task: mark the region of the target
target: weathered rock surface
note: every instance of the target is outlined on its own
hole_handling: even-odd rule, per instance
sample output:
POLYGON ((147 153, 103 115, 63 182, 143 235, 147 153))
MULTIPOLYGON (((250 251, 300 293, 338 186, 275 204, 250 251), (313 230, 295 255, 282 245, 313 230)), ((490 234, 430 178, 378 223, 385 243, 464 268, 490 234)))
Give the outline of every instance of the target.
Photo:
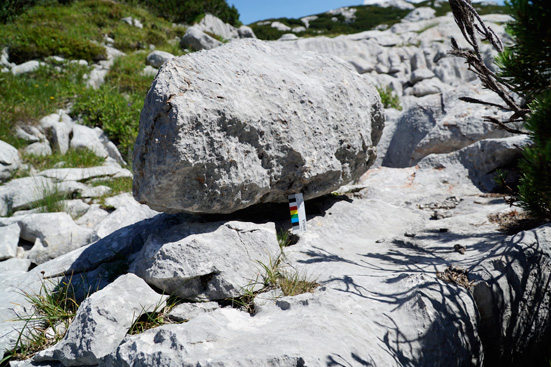
POLYGON ((488 354, 501 356, 503 360, 512 361, 518 365, 530 365, 524 358, 532 356, 535 360, 546 353, 545 346, 549 330, 539 327, 550 319, 551 294, 545 290, 551 281, 551 275, 548 269, 551 264, 551 225, 548 224, 535 229, 519 233, 511 237, 488 258, 482 261, 472 272, 473 278, 479 280, 473 290, 473 296, 476 301, 480 315, 481 335, 487 343, 486 350, 488 354))
MULTIPOLYGON (((528 361, 521 347, 506 351, 496 349, 486 327, 499 325, 497 333, 510 341, 523 334, 525 344, 545 339, 548 325, 548 309, 534 291, 548 292, 549 267, 546 263, 550 231, 547 227, 510 238, 496 231, 497 226, 488 220, 488 214, 509 210, 509 206, 500 199, 484 197, 466 175, 456 174, 453 166, 436 169, 421 166, 400 169, 384 168, 369 171, 344 201, 336 197, 317 203, 307 202, 308 232, 301 234, 298 243, 286 249, 286 261, 300 272, 316 279, 322 285, 314 293, 266 300, 253 316, 235 309, 186 305, 180 318, 191 321, 178 325, 167 325, 109 343, 112 349, 95 347, 94 357, 106 356, 93 362, 103 366, 158 365, 280 366, 341 364, 404 365, 482 365, 486 359, 528 361), (477 287, 487 290, 479 297, 461 286, 438 279, 437 272, 443 273, 449 264, 470 270, 477 287), (434 208, 447 208, 451 217, 438 220, 428 220, 434 208), (524 301, 530 306, 526 313, 500 312, 522 306, 524 301), (466 249, 463 253, 454 251, 455 244, 466 249), (510 294, 512 302, 501 297, 503 293, 510 294), (524 315, 534 315, 528 322, 524 315)), ((101 263, 109 264, 117 256, 129 257, 135 264, 145 259, 153 259, 167 271, 180 269, 167 255, 176 242, 172 237, 214 224, 195 222, 191 216, 161 214, 156 217, 119 230, 94 244, 41 265, 28 275, 44 272, 46 276, 73 271, 91 275, 101 263), (158 253, 152 243, 164 238, 158 253)), ((72 356, 87 346, 70 348, 60 343, 49 351, 45 359, 62 360, 66 366, 92 364, 72 356)), ((122 291, 104 292, 117 302, 122 291)), ((103 333, 86 334, 85 340, 94 340, 103 333)), ((214 237, 214 232, 188 235, 214 237)), ((112 203, 119 205, 124 202, 121 197, 112 203)), ((88 330, 85 324, 73 330, 88 330)), ((261 232, 263 226, 249 226, 261 232)), ((208 247, 206 243, 197 247, 202 250, 208 247)), ((112 328, 126 328, 118 324, 112 328)))
POLYGON ((376 156, 374 146, 380 138, 383 126, 382 110, 376 90, 341 60, 312 53, 295 53, 275 48, 257 40, 239 40, 207 53, 192 54, 170 61, 161 69, 146 99, 134 152, 134 197, 157 211, 178 212, 228 213, 262 202, 285 202, 290 193, 303 192, 306 199, 324 195, 357 178, 366 171, 376 156), (219 58, 227 60, 223 65, 219 58))
MULTIPOLYGON (((480 193, 468 180, 439 181, 441 170, 405 168, 372 170, 362 183, 368 188, 355 194, 352 202, 338 201, 323 210, 323 215, 314 215, 308 220, 309 229, 294 246, 288 249, 289 261, 304 273, 315 274, 322 285, 315 293, 276 299, 271 305, 265 305, 253 316, 231 309, 219 309, 199 315, 182 325, 167 325, 124 340, 116 351, 106 357, 103 366, 149 365, 153 364, 201 366, 264 365, 284 366, 341 364, 346 365, 483 365, 486 357, 500 361, 503 355, 486 353, 485 346, 489 342, 479 324, 477 300, 466 288, 439 279, 436 274, 445 270, 449 264, 477 272, 483 258, 502 259, 501 249, 515 259, 527 259, 523 267, 505 267, 522 279, 528 279, 528 274, 545 265, 538 258, 520 254, 530 249, 521 245, 514 253, 507 250, 510 239, 496 231, 495 224, 488 221, 487 214, 509 207, 502 201, 481 198, 480 193), (453 217, 436 221, 429 221, 427 208, 435 201, 443 201, 451 192, 464 198, 450 208, 453 217), (467 249, 464 254, 454 251, 454 245, 459 243, 467 249)), ((531 290, 514 281, 502 282, 516 291, 501 287, 492 293, 490 304, 501 305, 499 294, 505 289, 518 300, 528 296, 540 310, 535 324, 521 323, 541 337, 545 334, 548 312, 538 298, 529 296, 531 290)), ((536 241, 543 247, 551 233, 526 240, 526 244, 536 241)), ((500 271, 488 277, 480 276, 479 280, 500 279, 500 271)), ((503 313, 495 312, 493 317, 508 319, 503 313)), ((514 357, 522 359, 527 356, 517 352, 514 357)), ((548 288, 542 276, 540 287, 548 288)), ((500 332, 511 335, 504 327, 500 332)))
POLYGON ((456 167, 452 171, 455 175, 468 177, 471 181, 481 189, 487 191, 492 191, 497 185, 494 179, 496 169, 507 167, 513 164, 521 157, 522 152, 522 148, 530 144, 529 136, 521 135, 506 138, 498 139, 485 139, 457 151, 446 154, 431 154, 420 161, 419 165, 423 167, 432 167, 436 169, 441 169, 444 167, 456 167))
POLYGON ((109 178, 131 178, 132 174, 129 170, 121 168, 117 163, 113 165, 100 166, 85 168, 66 168, 50 169, 42 171, 38 174, 41 176, 57 180, 58 181, 85 181, 94 178, 108 179, 109 178))
POLYGON ((18 169, 21 163, 17 149, 5 142, 0 140, 0 182, 10 179, 14 171, 18 169))
MULTIPOLYGON (((146 206, 136 202, 130 194, 126 193, 105 200, 106 205, 114 207, 115 209, 112 213, 100 219, 93 227, 98 237, 103 238, 120 229, 141 221, 151 218, 159 213, 146 206)), ((101 216, 101 212, 94 214, 101 216)))
POLYGON ((220 308, 219 304, 216 302, 200 302, 196 303, 184 303, 180 304, 175 307, 169 312, 168 317, 173 320, 180 322, 188 321, 202 314, 210 312, 220 308))
POLYGON ((97 128, 91 128, 86 126, 75 124, 73 128, 73 135, 70 143, 70 147, 76 150, 85 148, 90 150, 100 157, 104 157, 105 158, 110 157, 120 164, 126 164, 116 146, 112 143, 101 129, 97 128))
POLYGON ((29 145, 24 148, 24 153, 28 155, 41 156, 47 156, 52 154, 52 150, 49 143, 47 142, 37 142, 29 145))
POLYGON ((129 25, 142 29, 143 28, 143 24, 137 19, 132 17, 124 17, 126 18, 122 18, 121 20, 129 25))
POLYGON ((103 357, 119 345, 124 338, 134 321, 144 312, 151 312, 157 307, 162 308, 167 297, 159 294, 154 291, 141 279, 132 274, 128 274, 120 277, 104 289, 93 294, 82 303, 75 318, 63 339, 53 347, 41 352, 35 357, 35 361, 59 361, 66 366, 97 365, 103 357))
POLYGON ((44 63, 36 60, 32 60, 26 62, 19 65, 14 65, 11 70, 12 74, 15 75, 23 74, 28 73, 35 71, 40 67, 46 64, 44 64, 44 63))
MULTIPOLYGON (((107 193, 111 190, 106 186, 89 187, 82 183, 74 181, 65 181, 57 182, 50 178, 39 176, 31 176, 12 180, 1 186, 0 187, 0 215, 5 216, 9 214, 13 214, 21 210, 26 210, 37 205, 47 196, 53 194, 58 194, 67 197, 75 197, 79 196, 83 198, 98 197, 107 193)), ((0 223, 11 220, 11 218, 0 218, 0 223)))
POLYGON ((40 120, 40 126, 50 142, 52 149, 64 155, 69 148, 70 137, 73 133, 73 129, 74 123, 70 116, 62 111, 46 116, 40 120))
MULTIPOLYGON (((381 147, 381 152, 386 152, 382 164, 391 167, 405 167, 415 165, 424 157, 430 154, 449 153, 458 150, 483 139, 507 137, 511 135, 493 124, 482 119, 484 115, 499 116, 503 113, 495 108, 474 106, 458 100, 459 97, 467 95, 471 96, 476 93, 472 87, 464 87, 445 92, 441 95, 429 96, 415 100, 415 104, 408 108, 397 118, 396 122, 391 121, 388 123, 397 125, 387 148, 381 147)), ((490 96, 487 92, 482 99, 490 96)))
POLYGON ((32 214, 15 217, 14 218, 21 229, 21 238, 35 244, 28 254, 28 258, 37 264, 42 263, 78 248, 88 244, 97 239, 94 231, 89 229, 83 228, 75 224, 70 216, 66 213, 43 213, 39 214, 32 214), (35 242, 39 239, 39 243, 35 242))
POLYGON ((168 232, 149 237, 142 249, 130 267, 130 271, 135 273, 152 285, 169 294, 194 301, 221 300, 242 295, 246 286, 259 278, 260 263, 269 264, 272 258, 278 255, 279 248, 273 224, 259 225, 243 222, 224 222, 188 224, 173 227, 168 232))
POLYGON ((0 261, 16 257, 17 251, 18 241, 19 243, 20 228, 18 224, 13 224, 4 227, 0 227, 0 261))
POLYGON ((407 1, 403 0, 364 0, 364 4, 367 5, 373 5, 386 8, 389 7, 394 7, 399 9, 406 10, 415 9, 414 5, 407 1))
POLYGON ((11 272, 27 272, 31 264, 31 261, 27 259, 11 258, 10 259, 0 262, 0 273, 11 272))
POLYGON ((436 11, 432 8, 428 7, 420 7, 422 8, 417 8, 408 14, 402 21, 405 22, 416 22, 424 20, 433 19, 436 11))

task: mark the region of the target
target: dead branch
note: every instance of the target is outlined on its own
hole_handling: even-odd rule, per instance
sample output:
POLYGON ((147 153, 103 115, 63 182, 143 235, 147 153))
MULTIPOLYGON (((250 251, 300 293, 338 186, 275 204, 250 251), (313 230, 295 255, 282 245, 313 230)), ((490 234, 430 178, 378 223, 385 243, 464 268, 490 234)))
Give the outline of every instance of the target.
POLYGON ((503 44, 496 34, 490 27, 486 26, 476 11, 472 6, 471 0, 449 0, 449 2, 455 21, 468 44, 472 47, 472 50, 460 48, 453 36, 451 41, 452 47, 448 54, 465 59, 469 69, 477 75, 483 86, 497 94, 506 105, 504 106, 472 98, 464 97, 459 99, 471 103, 489 105, 501 108, 512 113, 510 117, 502 121, 494 117, 485 117, 485 119, 512 133, 522 134, 526 134, 526 132, 507 125, 526 120, 530 111, 531 110, 523 108, 515 100, 513 91, 509 85, 499 81, 497 75, 486 66, 481 55, 477 33, 483 41, 488 41, 497 52, 503 52, 503 44))

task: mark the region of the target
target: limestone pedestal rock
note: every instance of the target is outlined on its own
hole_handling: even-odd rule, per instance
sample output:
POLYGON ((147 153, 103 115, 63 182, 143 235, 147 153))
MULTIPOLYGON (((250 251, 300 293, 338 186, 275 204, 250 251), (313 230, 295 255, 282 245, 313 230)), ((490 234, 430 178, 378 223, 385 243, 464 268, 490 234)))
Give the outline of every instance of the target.
POLYGON ((154 210, 167 212, 230 213, 257 203, 286 201, 289 193, 303 192, 306 200, 329 193, 361 176, 375 159, 377 143, 383 130, 384 118, 378 92, 348 64, 332 56, 279 49, 261 41, 248 39, 235 41, 215 49, 191 54, 170 60, 162 66, 146 98, 140 121, 139 133, 134 150, 134 197, 140 202, 148 205, 154 210))

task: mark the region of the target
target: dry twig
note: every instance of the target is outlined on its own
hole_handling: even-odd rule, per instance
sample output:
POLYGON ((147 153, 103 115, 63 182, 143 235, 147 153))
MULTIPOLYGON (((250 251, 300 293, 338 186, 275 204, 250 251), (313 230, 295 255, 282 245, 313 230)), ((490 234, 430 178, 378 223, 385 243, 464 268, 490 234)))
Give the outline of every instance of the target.
POLYGON ((471 0, 448 0, 456 22, 464 37, 472 49, 465 49, 459 47, 456 40, 452 37, 451 41, 452 45, 452 50, 448 51, 449 54, 459 57, 464 58, 469 67, 469 70, 473 71, 481 81, 484 87, 496 93, 504 102, 505 106, 489 102, 467 97, 459 98, 462 100, 471 103, 487 105, 504 109, 512 112, 511 116, 503 121, 491 116, 484 116, 486 120, 495 124, 507 131, 512 133, 523 134, 527 134, 528 132, 518 129, 513 124, 524 121, 528 116, 530 110, 521 106, 517 103, 513 97, 513 92, 507 84, 498 80, 498 76, 486 66, 481 55, 477 34, 481 37, 482 41, 488 41, 494 48, 497 52, 503 52, 503 44, 496 34, 490 27, 486 26, 472 5, 471 0))

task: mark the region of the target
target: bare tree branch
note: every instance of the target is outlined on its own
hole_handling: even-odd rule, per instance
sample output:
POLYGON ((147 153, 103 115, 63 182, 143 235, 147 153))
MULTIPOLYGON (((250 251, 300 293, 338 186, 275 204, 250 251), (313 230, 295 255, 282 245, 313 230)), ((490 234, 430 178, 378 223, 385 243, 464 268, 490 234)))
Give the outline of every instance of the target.
POLYGON ((488 41, 497 52, 503 52, 503 45, 501 41, 494 31, 490 27, 486 26, 472 5, 471 0, 449 0, 449 2, 455 21, 468 44, 472 47, 472 50, 460 48, 456 40, 452 37, 451 42, 452 48, 448 54, 465 59, 469 69, 476 74, 484 87, 494 92, 502 99, 506 106, 499 105, 494 103, 482 101, 474 98, 465 97, 460 99, 470 103, 489 105, 501 108, 513 113, 508 119, 501 121, 494 117, 486 117, 486 120, 491 122, 510 132, 520 134, 525 134, 525 132, 509 126, 507 124, 523 121, 528 117, 529 109, 522 108, 514 99, 514 93, 511 87, 506 83, 500 82, 497 75, 486 66, 480 52, 480 48, 477 36, 477 32, 483 41, 488 41))

